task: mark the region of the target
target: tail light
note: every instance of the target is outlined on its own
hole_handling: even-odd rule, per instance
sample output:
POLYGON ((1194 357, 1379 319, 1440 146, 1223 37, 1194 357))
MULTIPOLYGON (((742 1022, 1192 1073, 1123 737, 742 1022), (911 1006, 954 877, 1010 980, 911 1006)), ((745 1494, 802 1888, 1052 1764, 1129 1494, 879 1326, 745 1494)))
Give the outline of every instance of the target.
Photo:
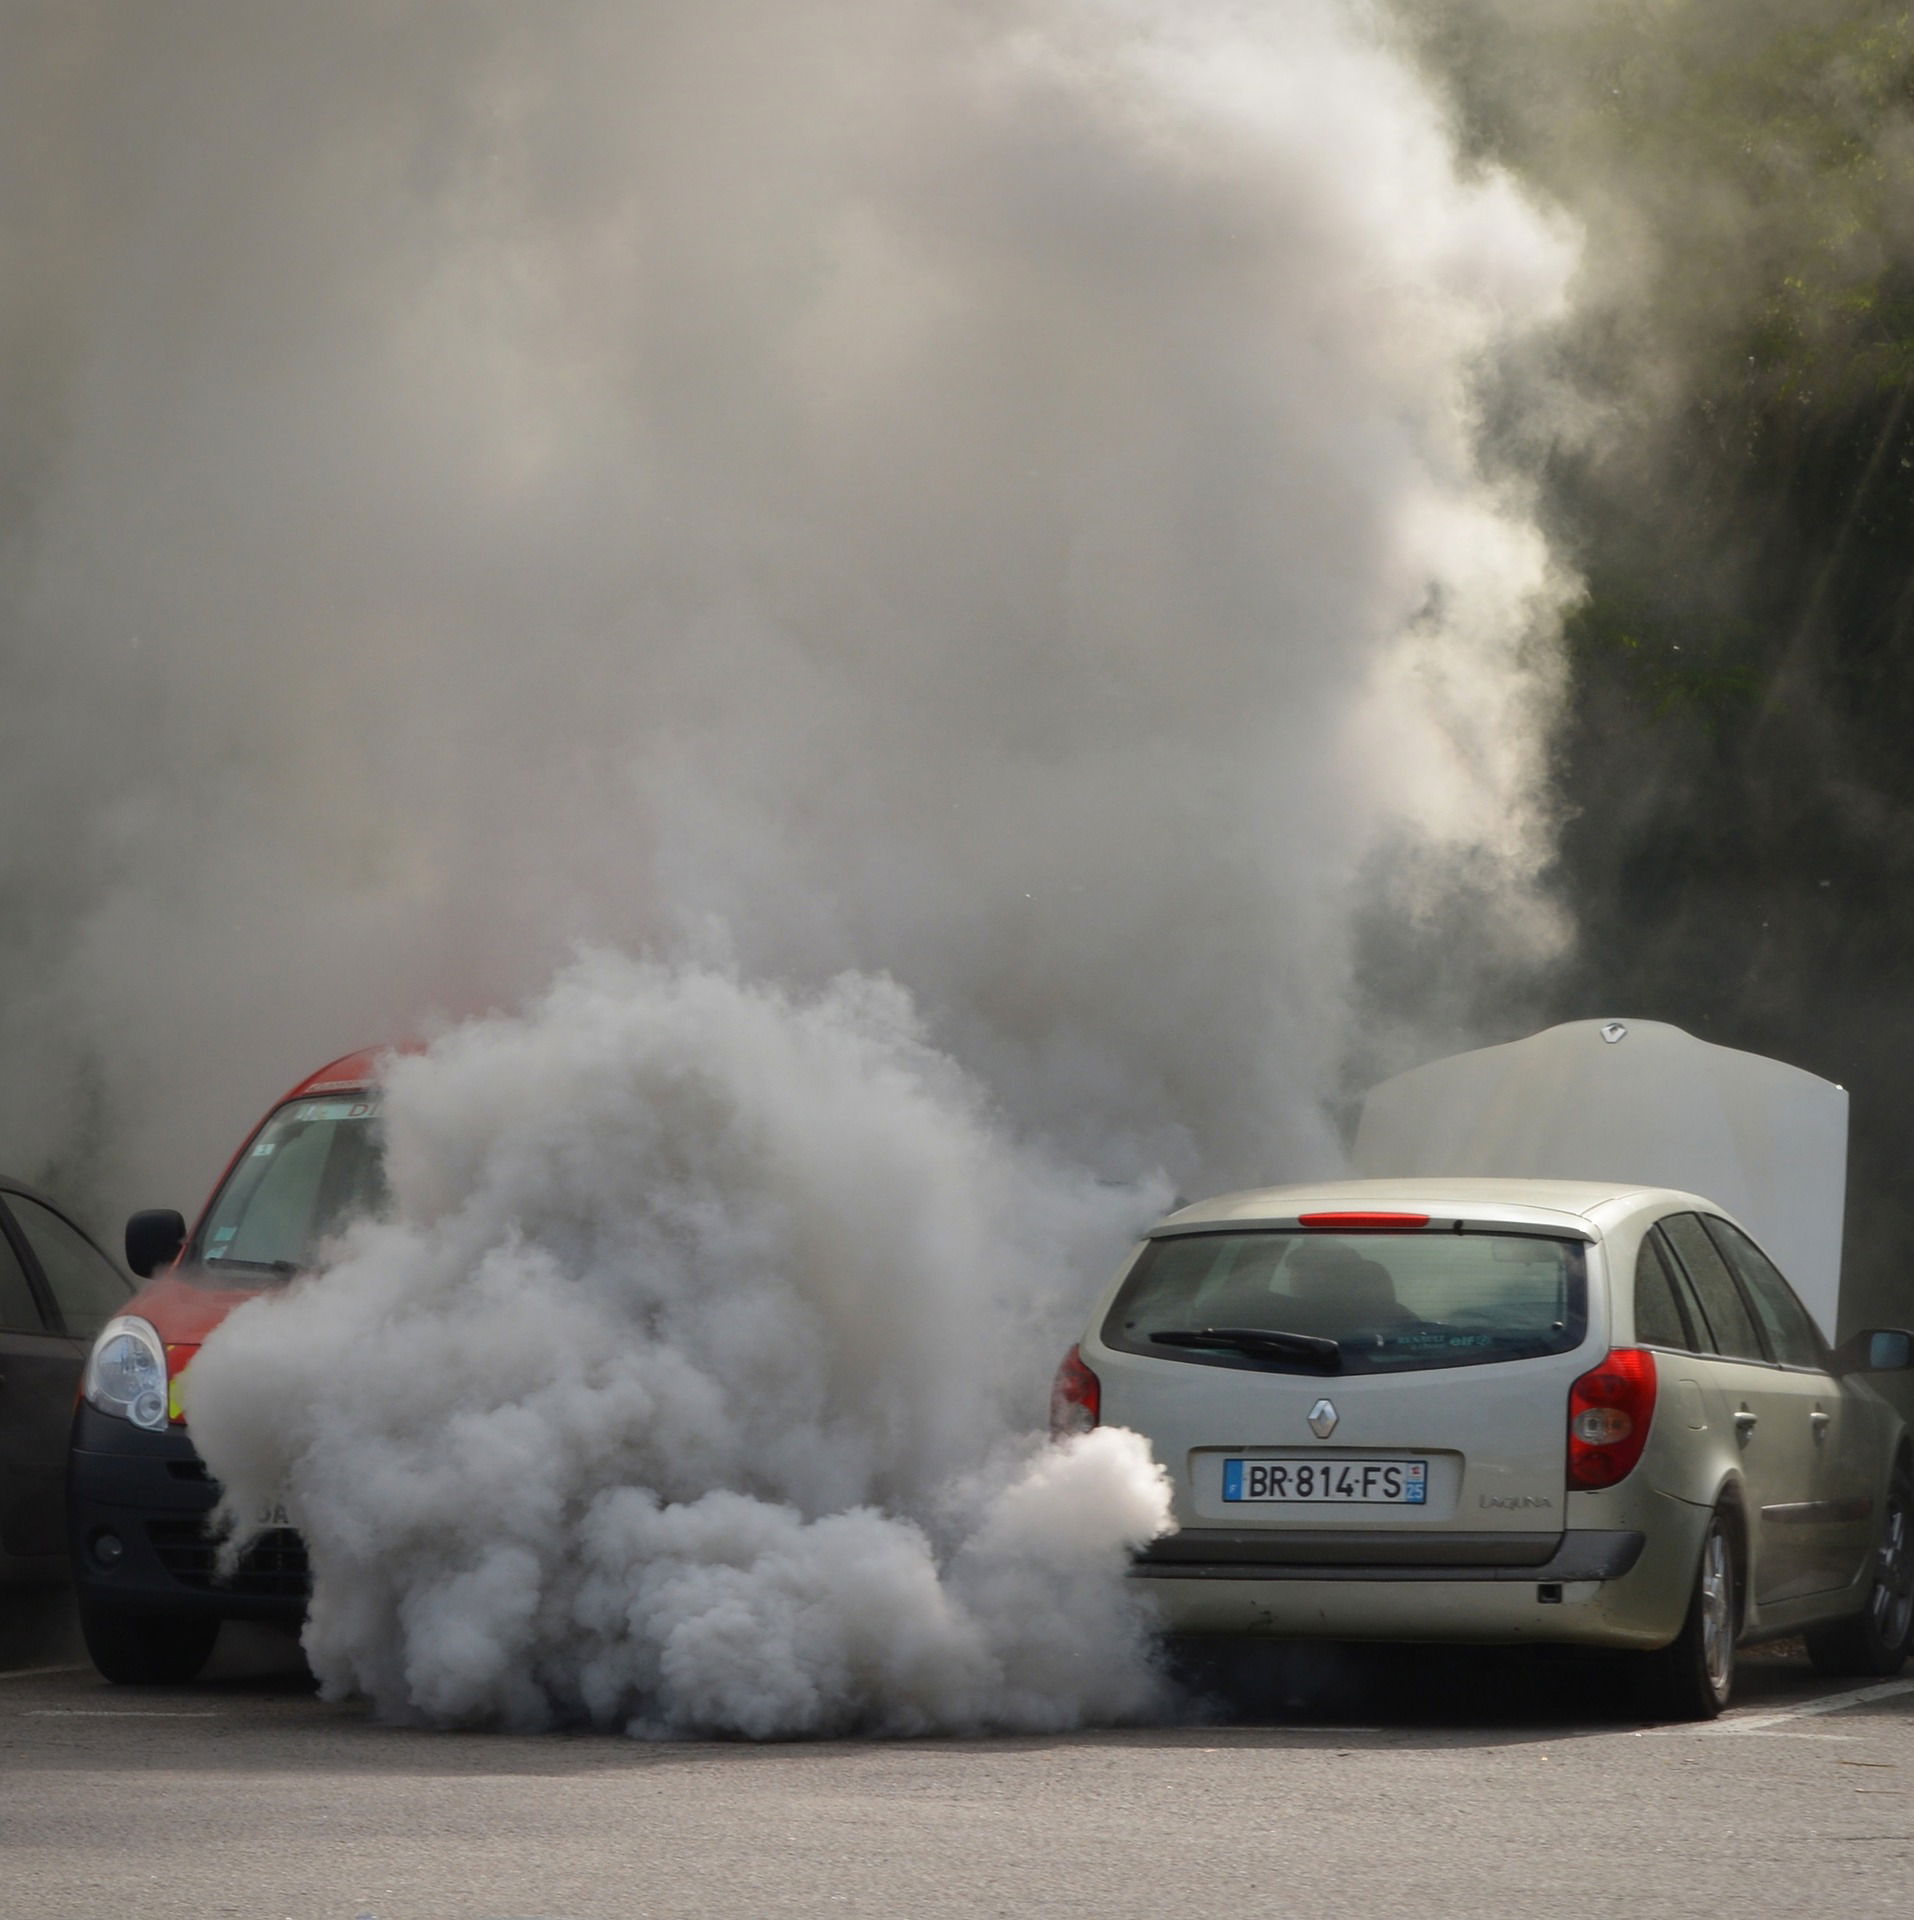
POLYGON ((1100 1416, 1100 1382, 1097 1375, 1082 1361, 1079 1348, 1072 1345, 1058 1369, 1051 1390, 1049 1426, 1052 1439, 1060 1439, 1090 1431, 1098 1425, 1100 1416))
POLYGON ((1571 1490, 1596 1490, 1614 1485, 1632 1471, 1640 1458, 1648 1437, 1657 1398, 1657 1374, 1653 1353, 1641 1348, 1614 1349, 1599 1365, 1573 1382, 1569 1398, 1567 1483, 1571 1490))

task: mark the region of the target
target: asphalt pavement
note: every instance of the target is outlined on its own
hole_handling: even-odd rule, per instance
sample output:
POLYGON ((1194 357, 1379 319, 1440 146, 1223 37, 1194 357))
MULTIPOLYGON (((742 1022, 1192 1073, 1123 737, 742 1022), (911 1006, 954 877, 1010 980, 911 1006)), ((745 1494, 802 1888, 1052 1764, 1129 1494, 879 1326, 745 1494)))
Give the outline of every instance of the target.
POLYGON ((1613 1673, 1542 1659, 1426 1650, 1276 1658, 1208 1678, 1217 1696, 1192 1724, 1030 1738, 817 1744, 645 1744, 607 1735, 448 1734, 378 1725, 362 1705, 318 1700, 289 1641, 231 1636, 207 1678, 187 1688, 115 1690, 78 1662, 54 1617, 23 1639, 17 1611, 0 1670, 0 1916, 280 1920, 586 1920, 733 1915, 1244 1915, 1457 1917, 1906 1913, 1914 1886, 1914 1676, 1874 1685, 1824 1680, 1790 1647, 1751 1656, 1733 1712, 1711 1728, 1651 1728, 1630 1717, 1613 1673))

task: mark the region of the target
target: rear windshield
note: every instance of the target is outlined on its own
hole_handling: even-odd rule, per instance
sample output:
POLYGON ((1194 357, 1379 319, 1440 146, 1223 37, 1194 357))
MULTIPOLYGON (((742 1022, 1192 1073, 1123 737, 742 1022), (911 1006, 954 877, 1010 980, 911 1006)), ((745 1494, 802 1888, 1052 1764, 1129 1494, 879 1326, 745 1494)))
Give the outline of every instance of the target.
POLYGON ((365 1096, 289 1102, 268 1119, 227 1179, 208 1213, 197 1254, 208 1272, 234 1270, 251 1285, 261 1275, 288 1274, 311 1267, 323 1244, 355 1217, 382 1212, 385 1203, 379 1099, 365 1096))
POLYGON ((1351 1235, 1264 1231, 1173 1236, 1150 1241, 1114 1302, 1101 1333, 1106 1344, 1119 1350, 1203 1364, 1303 1372, 1387 1372, 1470 1366, 1567 1352, 1580 1344, 1586 1328, 1585 1252, 1579 1242, 1519 1234, 1434 1232, 1351 1235))

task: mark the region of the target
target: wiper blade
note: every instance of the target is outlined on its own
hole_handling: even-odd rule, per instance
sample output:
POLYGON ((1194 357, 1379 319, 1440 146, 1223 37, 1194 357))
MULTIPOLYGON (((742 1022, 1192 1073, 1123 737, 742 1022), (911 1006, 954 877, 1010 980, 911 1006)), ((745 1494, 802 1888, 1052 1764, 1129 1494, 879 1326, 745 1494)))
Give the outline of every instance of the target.
POLYGON ((209 1267, 244 1269, 270 1272, 286 1276, 293 1276, 305 1271, 298 1263, 282 1259, 272 1260, 253 1260, 220 1255, 208 1255, 204 1263, 209 1267))
POLYGON ((1279 1330, 1244 1328, 1208 1328, 1197 1330, 1158 1330, 1148 1336, 1153 1343, 1186 1348, 1216 1348, 1235 1351, 1254 1357, 1270 1357, 1302 1361, 1328 1373, 1342 1370, 1342 1349, 1334 1339, 1279 1330))

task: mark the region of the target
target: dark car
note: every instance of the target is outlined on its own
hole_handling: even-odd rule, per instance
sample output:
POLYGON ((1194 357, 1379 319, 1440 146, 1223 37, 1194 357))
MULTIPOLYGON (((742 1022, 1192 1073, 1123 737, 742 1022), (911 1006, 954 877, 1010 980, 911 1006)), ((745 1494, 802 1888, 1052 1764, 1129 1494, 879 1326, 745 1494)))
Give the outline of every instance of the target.
POLYGON ((133 1284, 73 1220, 44 1195, 0 1176, 0 1585, 32 1585, 66 1579, 63 1496, 69 1429, 88 1345, 131 1296, 133 1284))
POLYGON ((93 1662, 107 1679, 123 1684, 175 1683, 192 1678, 209 1655, 223 1619, 255 1619, 299 1625, 309 1596, 309 1571, 301 1537, 276 1514, 233 1571, 222 1573, 208 1523, 220 1496, 189 1436, 179 1385, 201 1344, 231 1309, 307 1269, 328 1239, 353 1218, 378 1209, 384 1194, 376 1050, 336 1059, 291 1090, 242 1146, 194 1228, 173 1211, 134 1214, 126 1230, 127 1265, 146 1282, 100 1331, 86 1366, 79 1404, 72 1411, 66 1531, 83 1634, 93 1662))

